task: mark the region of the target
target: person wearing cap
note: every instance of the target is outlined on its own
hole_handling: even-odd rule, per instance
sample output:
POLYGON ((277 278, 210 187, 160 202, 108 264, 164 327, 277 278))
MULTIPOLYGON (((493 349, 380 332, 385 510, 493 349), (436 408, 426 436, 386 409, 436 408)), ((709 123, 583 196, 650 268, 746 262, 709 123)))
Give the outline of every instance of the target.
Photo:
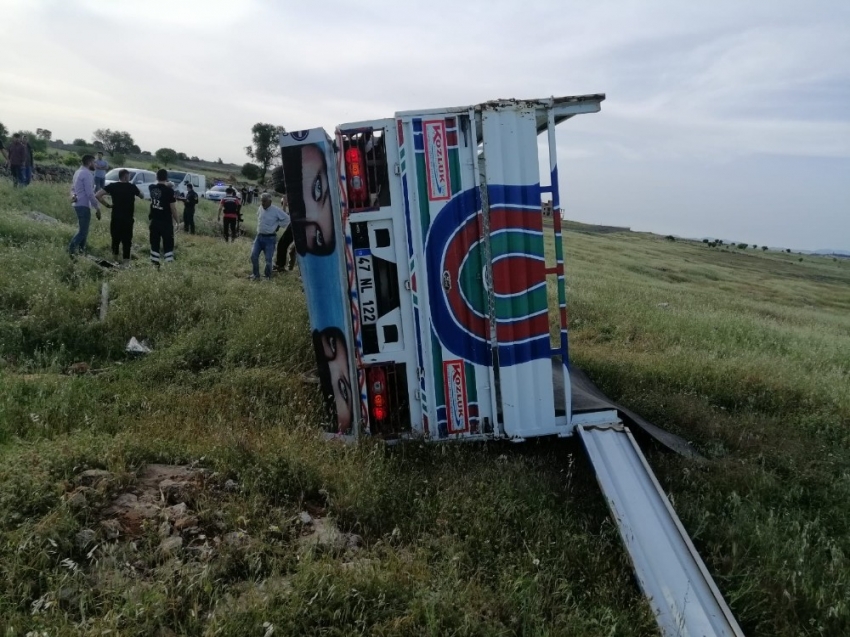
POLYGON ((188 233, 195 234, 195 220, 194 222, 195 208, 199 200, 198 195, 194 190, 192 183, 187 183, 187 190, 186 194, 182 199, 184 206, 183 218, 184 226, 184 231, 188 233))
POLYGON ((259 256, 262 251, 265 256, 265 278, 270 280, 272 272, 272 260, 277 240, 276 233, 279 228, 289 229, 290 219, 289 215, 280 208, 272 204, 272 196, 265 191, 261 196, 261 203, 258 209, 257 233, 253 244, 251 256, 252 270, 251 280, 259 280, 259 256))
POLYGON ((97 152, 97 158, 94 163, 95 169, 94 177, 96 189, 99 191, 105 187, 105 177, 109 166, 107 161, 103 159, 103 152, 97 152))
POLYGON ((221 221, 223 215, 223 230, 225 241, 235 241, 238 234, 237 226, 241 215, 241 203, 233 187, 228 187, 225 192, 226 196, 222 198, 219 204, 218 215, 217 219, 221 221))

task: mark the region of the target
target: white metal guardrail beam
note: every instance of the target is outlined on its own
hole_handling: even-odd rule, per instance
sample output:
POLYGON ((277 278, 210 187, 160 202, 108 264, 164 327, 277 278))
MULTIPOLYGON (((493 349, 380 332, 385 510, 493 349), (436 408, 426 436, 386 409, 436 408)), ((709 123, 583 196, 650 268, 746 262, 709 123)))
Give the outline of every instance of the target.
POLYGON ((651 606, 664 637, 744 637, 742 632, 635 441, 627 428, 618 425, 605 427, 579 426, 578 430, 635 569, 639 583, 651 606))

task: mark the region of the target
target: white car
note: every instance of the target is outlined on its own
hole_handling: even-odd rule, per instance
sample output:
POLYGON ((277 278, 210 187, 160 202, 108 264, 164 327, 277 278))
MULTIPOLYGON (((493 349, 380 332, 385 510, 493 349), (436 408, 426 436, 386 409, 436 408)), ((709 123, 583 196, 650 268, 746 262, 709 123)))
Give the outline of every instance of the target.
MULTIPOLYGON (((223 185, 215 185, 204 193, 203 197, 211 201, 218 202, 226 196, 226 190, 231 186, 223 185)), ((242 199, 239 191, 235 189, 237 198, 242 199)))
POLYGON ((201 198, 205 198, 206 184, 206 179, 204 175, 181 171, 172 170, 168 170, 168 177, 174 188, 175 192, 179 198, 185 197, 190 183, 195 191, 201 198))
MULTIPOLYGON (((125 169, 130 172, 129 181, 137 186, 142 193, 144 199, 150 200, 149 185, 157 182, 156 173, 149 170, 130 168, 125 169)), ((105 174, 105 185, 119 181, 119 172, 125 168, 114 168, 105 174)))

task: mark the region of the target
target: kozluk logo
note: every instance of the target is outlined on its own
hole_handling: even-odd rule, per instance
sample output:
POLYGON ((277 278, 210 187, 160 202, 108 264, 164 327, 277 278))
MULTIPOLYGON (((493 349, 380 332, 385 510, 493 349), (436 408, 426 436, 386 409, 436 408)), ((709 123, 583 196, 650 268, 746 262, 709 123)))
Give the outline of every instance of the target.
POLYGON ((302 141, 307 138, 309 134, 309 130, 303 130, 301 131, 295 131, 290 133, 291 137, 297 141, 302 141))
POLYGON ((445 124, 443 120, 423 121, 423 130, 425 138, 426 167, 428 175, 429 200, 433 201, 448 200, 451 196, 451 189, 447 149, 445 124))
POLYGON ((443 365, 447 418, 448 434, 454 434, 468 431, 468 412, 467 395, 464 363, 461 359, 453 361, 445 361, 443 365))

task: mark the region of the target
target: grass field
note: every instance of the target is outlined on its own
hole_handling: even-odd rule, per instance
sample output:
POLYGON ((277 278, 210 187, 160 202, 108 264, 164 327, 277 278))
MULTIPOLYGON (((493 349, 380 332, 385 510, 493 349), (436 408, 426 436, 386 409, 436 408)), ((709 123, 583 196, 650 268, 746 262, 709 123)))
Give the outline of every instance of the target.
MULTIPOLYGON (((226 245, 215 236, 213 207, 204 201, 198 214, 200 235, 177 237, 177 262, 156 273, 145 261, 145 213, 137 211, 138 262, 129 270, 106 272, 87 260, 71 262, 64 251, 75 227, 63 186, 36 185, 18 192, 3 182, 0 186, 0 635, 271 635, 653 635, 656 630, 589 467, 575 441, 472 445, 342 445, 322 441, 316 387, 305 380, 313 365, 305 308, 298 278, 288 274, 267 283, 249 284, 248 240, 226 245), (185 498, 200 530, 178 549, 164 550, 161 518, 149 520, 134 535, 111 538, 103 511, 116 495, 138 485, 150 462, 205 467, 202 485, 185 498), (357 542, 305 544, 304 511, 358 538, 357 542), (153 354, 130 359, 123 349, 131 335, 149 341, 153 354), (97 320, 101 283, 109 281, 111 301, 105 322, 97 320), (94 468, 111 472, 88 488, 78 487, 81 473, 94 468), (34 210, 55 216, 60 224, 43 224, 25 216, 34 210), (93 371, 79 375, 65 373, 81 361, 93 371)), ((649 459, 746 634, 751 636, 848 635, 850 622, 850 263, 822 258, 713 248, 639 233, 594 234, 574 225, 566 235, 572 356, 611 397, 693 442, 708 459, 699 464, 646 447, 649 459)), ((90 249, 108 255, 108 221, 94 224, 90 249)))

